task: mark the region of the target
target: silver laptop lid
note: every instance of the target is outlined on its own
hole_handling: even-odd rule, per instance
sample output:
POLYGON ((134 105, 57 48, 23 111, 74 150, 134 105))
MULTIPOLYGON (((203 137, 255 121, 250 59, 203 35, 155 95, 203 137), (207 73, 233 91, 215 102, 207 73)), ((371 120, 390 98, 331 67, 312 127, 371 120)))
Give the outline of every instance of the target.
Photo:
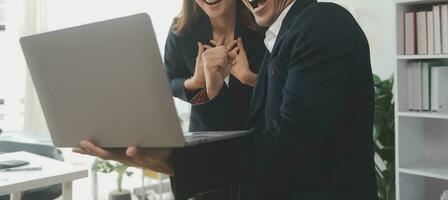
POLYGON ((132 144, 144 147, 179 147, 184 146, 185 142, 175 108, 168 80, 162 62, 151 20, 147 14, 139 14, 131 16, 25 37, 20 41, 54 143, 60 147, 70 147, 77 146, 82 139, 90 139, 103 147, 124 147, 132 144))

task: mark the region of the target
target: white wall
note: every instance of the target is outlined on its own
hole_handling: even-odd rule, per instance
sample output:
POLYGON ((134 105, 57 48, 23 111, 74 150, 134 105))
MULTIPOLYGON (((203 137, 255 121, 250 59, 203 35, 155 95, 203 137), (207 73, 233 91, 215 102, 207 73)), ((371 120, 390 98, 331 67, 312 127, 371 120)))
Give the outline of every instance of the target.
POLYGON ((107 0, 75 0, 47 0, 48 29, 50 30, 73 26, 86 23, 134 14, 144 12, 150 15, 157 34, 157 39, 161 49, 162 53, 168 31, 173 19, 178 13, 181 7, 181 0, 165 0, 161 1, 147 0, 117 0, 113 1, 107 0))
POLYGON ((394 4, 392 0, 324 0, 337 3, 347 8, 354 16, 366 34, 370 44, 371 53, 371 57, 373 72, 383 78, 389 78, 394 71, 394 29, 394 22, 395 18, 394 13, 394 4))

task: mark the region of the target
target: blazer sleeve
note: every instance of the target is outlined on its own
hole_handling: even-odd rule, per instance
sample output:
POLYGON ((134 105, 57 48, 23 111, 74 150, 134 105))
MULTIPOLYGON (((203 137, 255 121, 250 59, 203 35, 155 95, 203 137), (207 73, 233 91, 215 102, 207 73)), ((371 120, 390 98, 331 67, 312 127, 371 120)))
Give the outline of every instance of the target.
MULTIPOLYGON (((283 97, 279 112, 279 116, 274 119, 272 128, 263 130, 257 130, 241 142, 226 146, 199 146, 195 149, 179 150, 174 155, 185 157, 204 157, 191 163, 181 162, 175 164, 175 172, 179 179, 189 178, 191 182, 185 190, 180 190, 186 195, 208 190, 212 186, 229 184, 233 182, 242 183, 261 183, 273 177, 297 177, 299 173, 306 173, 308 169, 322 166, 330 157, 339 156, 345 147, 341 145, 339 150, 335 150, 332 140, 343 137, 347 139, 351 136, 343 134, 351 132, 347 122, 340 119, 349 112, 347 102, 350 97, 350 82, 355 66, 353 57, 357 56, 355 48, 363 35, 356 31, 355 24, 349 15, 345 10, 331 6, 315 6, 304 11, 303 16, 299 23, 293 24, 288 37, 283 41, 283 45, 292 45, 288 61, 286 82, 282 93, 283 97), (217 156, 213 156, 213 152, 222 152, 217 156), (184 171, 186 165, 190 171, 184 171), (200 171, 208 171, 203 175, 200 171), (223 170, 225 168, 233 170, 223 170)), ((360 83, 366 92, 363 99, 368 99, 371 86, 371 73, 369 67, 365 66, 362 74, 356 74, 362 77, 360 83)), ((370 102, 358 102, 361 104, 370 105, 370 102)), ((318 179, 319 174, 313 174, 313 178, 318 179)))
POLYGON ((184 101, 190 102, 191 99, 198 91, 189 92, 185 89, 184 84, 185 80, 191 77, 192 75, 187 66, 181 53, 180 47, 179 40, 178 36, 171 31, 170 31, 167 38, 165 46, 164 61, 171 88, 174 96, 184 101))

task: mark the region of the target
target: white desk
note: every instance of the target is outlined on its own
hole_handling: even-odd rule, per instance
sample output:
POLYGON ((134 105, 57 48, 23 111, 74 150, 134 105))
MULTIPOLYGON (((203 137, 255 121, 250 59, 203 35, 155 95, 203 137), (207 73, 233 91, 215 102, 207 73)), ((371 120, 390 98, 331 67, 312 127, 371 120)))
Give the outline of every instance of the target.
POLYGON ((22 191, 63 183, 63 189, 62 198, 65 200, 72 200, 72 181, 83 178, 88 176, 88 170, 79 168, 60 161, 25 152, 15 152, 17 153, 0 154, 0 161, 13 160, 24 160, 29 162, 31 164, 23 167, 42 167, 42 171, 14 172, 0 172, 0 196, 8 194, 11 194, 11 200, 20 200, 22 191))

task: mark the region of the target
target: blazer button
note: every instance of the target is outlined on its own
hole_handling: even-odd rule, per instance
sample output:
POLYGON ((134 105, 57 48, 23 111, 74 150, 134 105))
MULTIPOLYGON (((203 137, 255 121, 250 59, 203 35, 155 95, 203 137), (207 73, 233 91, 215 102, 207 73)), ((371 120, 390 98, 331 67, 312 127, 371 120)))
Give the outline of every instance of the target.
POLYGON ((274 77, 275 76, 277 75, 277 71, 276 68, 272 68, 271 73, 274 77))

